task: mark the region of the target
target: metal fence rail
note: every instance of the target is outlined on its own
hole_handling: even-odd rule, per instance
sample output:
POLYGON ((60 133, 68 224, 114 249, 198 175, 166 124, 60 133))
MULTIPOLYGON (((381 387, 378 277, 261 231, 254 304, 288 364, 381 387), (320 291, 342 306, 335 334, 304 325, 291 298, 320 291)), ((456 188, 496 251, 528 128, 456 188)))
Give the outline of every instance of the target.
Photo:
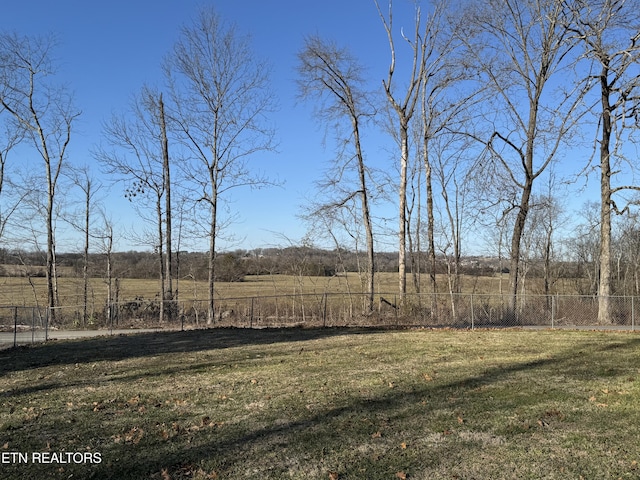
POLYGON ((172 330, 221 327, 260 328, 275 327, 330 327, 345 326, 378 327, 444 327, 474 329, 480 328, 527 327, 558 328, 583 328, 587 327, 636 329, 636 307, 640 297, 624 296, 610 297, 611 324, 598 326, 598 298, 594 296, 560 295, 519 295, 514 309, 509 306, 509 296, 496 294, 409 294, 379 293, 375 295, 374 309, 368 309, 368 297, 363 294, 329 293, 280 295, 216 299, 213 318, 208 318, 208 302, 199 300, 183 300, 167 302, 138 298, 104 306, 100 310, 93 309, 85 318, 83 305, 58 307, 53 310, 33 307, 0 306, 0 347, 45 341, 57 330, 97 330, 103 334, 118 329, 161 329, 172 330), (164 308, 163 322, 160 324, 160 308, 164 308))

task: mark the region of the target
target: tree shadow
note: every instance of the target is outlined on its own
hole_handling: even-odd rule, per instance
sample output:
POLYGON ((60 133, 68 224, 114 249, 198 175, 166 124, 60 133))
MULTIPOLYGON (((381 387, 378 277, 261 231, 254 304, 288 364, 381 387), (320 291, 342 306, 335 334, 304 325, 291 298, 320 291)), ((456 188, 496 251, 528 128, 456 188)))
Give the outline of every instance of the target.
POLYGON ((124 335, 94 337, 83 339, 52 341, 42 344, 0 350, 0 376, 13 372, 44 367, 107 361, 113 361, 175 353, 184 353, 231 348, 248 345, 265 345, 288 342, 300 342, 343 335, 373 334, 383 330, 372 328, 291 328, 257 329, 229 328, 211 328, 211 329, 130 334, 124 335))
MULTIPOLYGON (((640 338, 632 338, 593 350, 588 343, 583 346, 584 356, 580 355, 572 348, 551 357, 487 368, 484 372, 446 383, 426 382, 412 386, 411 390, 391 389, 374 398, 353 398, 346 404, 289 420, 274 422, 261 428, 245 429, 238 424, 233 432, 222 435, 195 434, 189 445, 176 450, 170 445, 159 445, 156 449, 136 452, 134 463, 124 462, 112 467, 109 471, 98 470, 96 478, 142 478, 166 470, 170 475, 213 456, 218 458, 222 476, 240 471, 248 455, 276 458, 286 464, 286 454, 273 454, 273 449, 304 445, 309 438, 323 438, 303 455, 320 463, 326 452, 338 450, 353 450, 359 441, 363 444, 374 442, 372 435, 376 430, 375 421, 391 425, 411 425, 413 417, 441 409, 465 409, 465 395, 482 387, 513 378, 522 372, 550 368, 566 371, 575 376, 592 375, 593 364, 598 362, 597 355, 612 350, 636 350, 640 345, 640 338), (369 430, 357 428, 352 425, 363 419, 374 420, 369 430), (417 407, 427 396, 430 400, 427 409, 417 407), (591 362, 584 362, 590 356, 591 362)), ((455 464, 446 454, 425 459, 433 469, 442 463, 455 464)), ((371 469, 371 458, 354 459, 362 465, 350 465, 351 471, 371 469)), ((549 398, 532 396, 526 400, 531 407, 545 403, 549 398)), ((286 470, 271 470, 267 478, 281 478, 290 474, 286 470)), ((464 447, 467 451, 484 449, 484 445, 470 443, 464 447)), ((395 472, 391 471, 380 473, 379 478, 391 478, 395 472)), ((456 418, 451 418, 452 428, 468 428, 456 424, 456 418)), ((452 455, 460 455, 460 450, 453 450, 452 455)))

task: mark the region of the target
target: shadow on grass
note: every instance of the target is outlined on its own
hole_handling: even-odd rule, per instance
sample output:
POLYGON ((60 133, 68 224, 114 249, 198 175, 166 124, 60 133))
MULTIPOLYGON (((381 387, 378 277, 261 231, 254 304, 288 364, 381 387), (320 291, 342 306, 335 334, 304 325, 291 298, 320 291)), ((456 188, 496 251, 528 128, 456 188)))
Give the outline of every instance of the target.
MULTIPOLYGON (((215 434, 196 433, 188 443, 176 449, 169 442, 144 450, 131 446, 133 451, 128 453, 129 460, 95 472, 95 478, 150 478, 162 478, 163 470, 171 478, 191 478, 180 473, 194 469, 213 458, 214 462, 204 464, 204 468, 214 469, 224 478, 235 478, 239 475, 255 478, 283 478, 291 475, 290 469, 304 468, 301 459, 326 469, 308 478, 326 478, 328 471, 347 468, 349 472, 343 478, 393 478, 395 473, 405 469, 413 472, 439 468, 448 469, 464 463, 475 452, 486 456, 488 446, 481 441, 466 441, 462 447, 443 441, 434 441, 432 455, 400 449, 400 441, 414 442, 430 433, 442 439, 458 430, 474 429, 473 425, 460 425, 454 412, 448 420, 449 426, 439 431, 425 431, 425 418, 435 411, 448 410, 453 412, 490 405, 499 408, 488 393, 478 393, 482 387, 514 379, 524 372, 550 369, 564 371, 575 377, 594 377, 593 368, 609 350, 636 352, 640 344, 640 339, 631 338, 592 351, 586 343, 580 352, 571 349, 547 358, 488 368, 484 372, 449 382, 424 382, 389 390, 374 398, 361 399, 355 395, 339 406, 314 413, 303 412, 291 419, 280 419, 261 428, 245 429, 240 424, 215 434), (472 408, 467 397, 472 394, 481 397, 472 408), (387 434, 397 436, 391 448, 385 439, 387 434), (376 441, 380 448, 376 454, 376 441), (382 431, 380 439, 376 433, 382 431)), ((553 394, 548 392, 519 400, 519 406, 542 413, 553 394)), ((537 417, 531 417, 534 429, 537 417)))
MULTIPOLYGON (((107 479, 168 478, 194 478, 193 473, 201 467, 207 471, 215 470, 223 478, 287 478, 293 470, 302 479, 306 462, 324 470, 320 472, 307 471, 306 478, 327 478, 329 471, 347 472, 339 478, 393 478, 398 471, 419 472, 455 467, 477 452, 490 455, 482 441, 465 441, 462 447, 445 440, 422 444, 422 451, 414 451, 410 445, 430 434, 445 439, 444 431, 485 429, 483 425, 458 424, 457 412, 476 408, 475 421, 494 414, 488 408, 508 408, 496 403, 482 387, 522 378, 522 373, 535 372, 534 385, 549 372, 560 372, 577 379, 608 378, 612 375, 627 375, 623 369, 617 370, 616 359, 628 361, 634 358, 640 346, 640 338, 617 336, 601 343, 586 337, 546 357, 485 368, 456 376, 450 381, 423 381, 405 376, 406 382, 367 398, 356 392, 347 392, 332 405, 315 411, 302 408, 281 412, 282 419, 263 418, 262 424, 251 427, 239 422, 211 430, 183 431, 176 437, 163 440, 153 432, 153 423, 143 426, 149 431, 139 445, 106 443, 100 446, 104 463, 91 466, 69 466, 63 473, 51 472, 50 478, 67 478, 76 472, 79 478, 107 479), (451 411, 450 418, 434 420, 428 417, 435 411, 451 411), (411 447, 402 450, 400 443, 406 441, 411 447), (383 432, 381 439, 374 435, 379 431, 383 432)), ((337 335, 374 333, 374 330, 326 329, 264 330, 213 329, 193 332, 172 332, 121 337, 58 342, 1 354, 0 373, 17 369, 7 365, 7 357, 13 358, 21 369, 104 360, 118 360, 163 354, 320 339, 337 335)), ((533 394, 517 400, 529 409, 543 411, 552 395, 554 386, 543 392, 534 389, 533 394)), ((326 374, 339 376, 339 371, 326 374)))
POLYGON ((377 333, 382 330, 370 328, 322 328, 312 329, 298 328, 264 329, 213 328, 201 330, 131 334, 114 336, 105 336, 82 339, 53 341, 43 344, 0 350, 0 376, 11 372, 51 366, 87 363, 102 361, 117 361, 140 357, 153 356, 175 353, 183 353, 230 348, 247 345, 265 345, 286 342, 306 341, 342 335, 366 334, 377 333))

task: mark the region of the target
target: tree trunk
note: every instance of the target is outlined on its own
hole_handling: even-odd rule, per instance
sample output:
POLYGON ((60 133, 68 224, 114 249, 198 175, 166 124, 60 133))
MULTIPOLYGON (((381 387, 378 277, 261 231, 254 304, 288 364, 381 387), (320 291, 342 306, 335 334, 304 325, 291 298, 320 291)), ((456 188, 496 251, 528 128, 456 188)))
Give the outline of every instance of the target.
POLYGON ((611 324, 610 306, 611 286, 611 195, 610 142, 612 131, 611 119, 610 90, 608 82, 609 67, 605 60, 600 78, 602 114, 601 125, 600 159, 601 169, 601 203, 600 220, 600 267, 598 293, 598 323, 603 324, 611 324))
MULTIPOLYGON (((165 200, 165 227, 166 231, 165 236, 165 242, 166 246, 165 253, 165 284, 163 287, 163 310, 165 306, 164 302, 172 303, 173 297, 173 289, 172 280, 173 276, 172 261, 172 220, 171 193, 171 185, 169 155, 164 106, 162 94, 159 95, 159 109, 162 147, 163 163, 163 177, 165 200)), ((172 308, 167 311, 172 312, 172 308)))
POLYGON ((91 189, 91 182, 87 174, 85 206, 84 242, 83 265, 83 326, 86 327, 88 318, 88 273, 89 251, 89 246, 90 211, 91 189))
POLYGON ((528 177, 523 189, 520 203, 512 235, 511 244, 509 275, 509 296, 507 317, 506 320, 510 323, 516 322, 516 312, 519 276, 520 253, 521 241, 525 226, 529 208, 529 204, 533 183, 528 177))
POLYGON ((356 115, 352 117, 354 133, 354 139, 358 164, 358 168, 360 185, 363 223, 365 227, 367 246, 368 267, 367 278, 367 313, 371 313, 374 308, 374 291, 375 285, 374 281, 375 269, 375 260, 373 231, 368 200, 368 192, 366 184, 366 171, 360 141, 359 125, 356 115))
POLYGON ((402 304, 406 293, 406 229, 407 199, 406 195, 407 187, 407 173, 409 152, 408 145, 408 122, 402 122, 400 128, 401 156, 400 184, 399 187, 399 277, 399 291, 402 304))
POLYGON ((55 324, 56 320, 56 313, 55 309, 56 305, 55 284, 55 257, 54 244, 53 215, 54 187, 51 182, 50 164, 47 164, 47 176, 49 191, 48 201, 46 210, 47 222, 46 220, 47 236, 46 278, 47 284, 47 305, 49 309, 49 314, 50 324, 55 324))
POLYGON ((215 175, 214 169, 210 169, 212 193, 211 203, 210 236, 209 252, 208 271, 208 305, 207 324, 212 324, 215 319, 215 262, 216 254, 215 250, 216 244, 217 214, 217 179, 215 175))
POLYGON ((161 295, 160 296, 159 321, 161 324, 164 320, 164 290, 166 271, 165 273, 164 252, 164 236, 162 218, 162 202, 161 193, 160 191, 156 199, 156 209, 158 233, 158 240, 157 249, 159 273, 159 282, 161 295))

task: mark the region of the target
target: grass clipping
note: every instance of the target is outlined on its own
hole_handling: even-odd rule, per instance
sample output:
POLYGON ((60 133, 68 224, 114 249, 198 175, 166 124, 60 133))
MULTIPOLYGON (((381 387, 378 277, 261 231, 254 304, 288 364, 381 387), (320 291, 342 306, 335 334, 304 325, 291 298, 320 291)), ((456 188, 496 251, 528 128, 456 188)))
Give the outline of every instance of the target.
POLYGON ((427 330, 388 332, 365 330, 219 330, 99 338, 60 342, 1 352, 0 421, 0 478, 36 478, 201 479, 220 478, 381 479, 496 478, 637 478, 640 449, 636 428, 640 421, 638 378, 640 374, 639 337, 633 334, 590 332, 475 331, 427 330), (59 460, 80 453, 94 461, 20 462, 16 454, 32 455, 37 452, 59 460))

